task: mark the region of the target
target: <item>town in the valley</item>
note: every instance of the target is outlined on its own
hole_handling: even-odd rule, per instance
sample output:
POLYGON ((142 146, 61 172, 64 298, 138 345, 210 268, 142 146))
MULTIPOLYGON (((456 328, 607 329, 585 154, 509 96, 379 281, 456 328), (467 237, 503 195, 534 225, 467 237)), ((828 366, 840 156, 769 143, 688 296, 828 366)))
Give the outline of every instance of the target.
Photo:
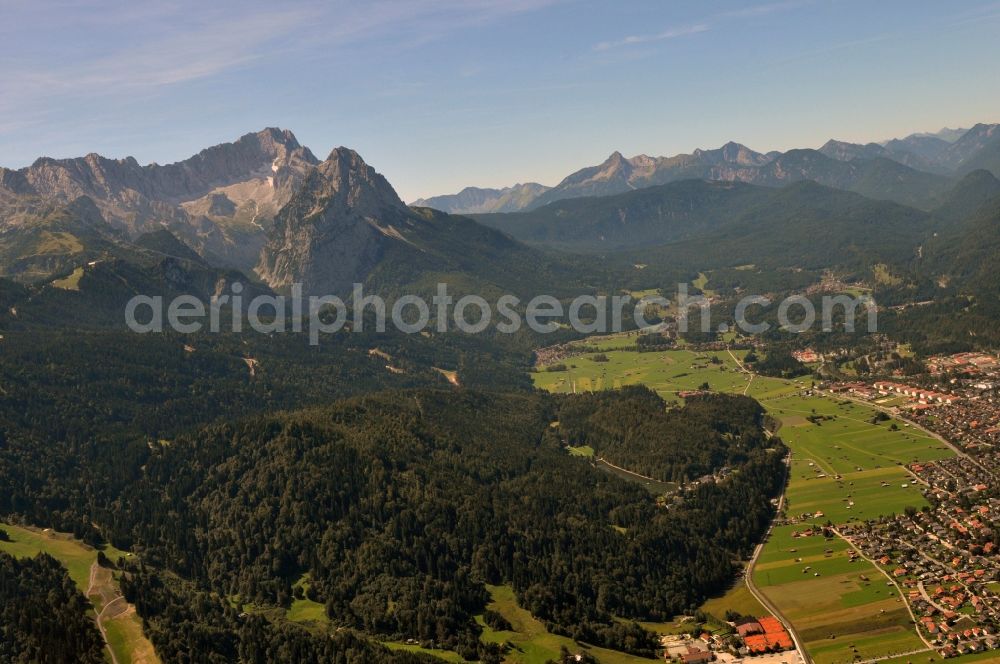
MULTIPOLYGON (((1000 540, 1000 496, 996 491, 1000 462, 1000 359, 986 353, 962 353, 926 360, 927 371, 918 378, 897 377, 887 380, 820 383, 816 389, 836 396, 861 400, 932 434, 955 449, 956 456, 936 461, 906 464, 905 468, 929 504, 919 509, 907 508, 904 513, 873 520, 843 524, 826 523, 818 532, 803 531, 803 536, 830 534, 833 529, 851 543, 850 557, 873 560, 886 575, 886 584, 896 586, 909 606, 924 640, 945 658, 1000 647, 1000 558, 996 555, 1000 540)), ((803 361, 816 361, 815 352, 807 351, 798 356, 803 361)))
MULTIPOLYGON (((839 540, 849 544, 843 551, 826 548, 825 557, 844 556, 851 563, 874 565, 881 574, 859 576, 866 585, 884 585, 886 596, 897 596, 904 603, 926 652, 947 658, 1000 648, 1000 494, 996 491, 1000 460, 1000 358, 990 353, 962 353, 928 358, 917 374, 872 372, 889 378, 817 379, 801 393, 867 405, 876 414, 873 423, 892 422, 891 428, 905 427, 931 435, 955 455, 932 461, 915 461, 901 465, 909 479, 897 486, 882 482, 884 490, 918 490, 925 500, 898 513, 870 519, 831 519, 821 511, 797 514, 793 505, 778 517, 776 525, 793 527, 792 537, 799 542, 819 541, 827 548, 839 540)), ((713 661, 800 662, 803 658, 783 621, 771 616, 731 616, 724 635, 706 632, 663 637, 665 660, 689 664, 713 661)), ((847 510, 855 506, 851 481, 840 475, 831 476, 819 464, 808 464, 816 479, 834 479, 843 490, 847 510)), ((819 369, 831 356, 808 348, 793 352, 796 361, 819 369)), ((821 575, 799 557, 803 578, 821 575)))

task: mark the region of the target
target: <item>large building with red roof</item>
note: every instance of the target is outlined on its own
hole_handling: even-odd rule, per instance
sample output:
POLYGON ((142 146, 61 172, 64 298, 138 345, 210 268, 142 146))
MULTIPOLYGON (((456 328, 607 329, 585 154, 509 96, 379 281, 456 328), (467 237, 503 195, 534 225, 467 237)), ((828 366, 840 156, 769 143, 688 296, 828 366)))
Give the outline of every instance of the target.
POLYGON ((751 654, 762 654, 770 652, 789 650, 794 649, 794 643, 782 623, 774 617, 768 616, 757 619, 757 623, 763 632, 762 634, 752 634, 744 636, 744 643, 751 654))

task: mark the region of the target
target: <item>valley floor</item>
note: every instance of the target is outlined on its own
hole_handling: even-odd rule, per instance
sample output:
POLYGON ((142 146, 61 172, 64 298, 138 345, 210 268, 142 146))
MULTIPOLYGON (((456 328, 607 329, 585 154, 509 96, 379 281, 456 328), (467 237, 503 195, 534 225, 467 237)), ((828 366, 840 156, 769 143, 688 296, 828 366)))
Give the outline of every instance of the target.
MULTIPOLYGON (((797 631, 811 660, 819 664, 884 660, 900 655, 899 661, 925 662, 940 659, 919 634, 897 586, 872 563, 849 555, 850 543, 835 535, 824 537, 821 528, 829 522, 840 524, 902 513, 908 507, 919 509, 927 504, 906 464, 949 458, 955 453, 940 441, 900 420, 873 422, 876 410, 863 404, 812 394, 808 379, 792 381, 747 374, 740 361, 744 352, 677 350, 643 353, 615 348, 615 340, 592 342, 586 353, 565 359, 566 370, 549 372, 543 365, 533 375, 536 386, 555 392, 576 392, 645 383, 668 401, 681 401, 683 393, 708 386, 715 391, 745 393, 758 399, 781 425, 778 434, 793 453, 786 496, 787 524, 774 528, 750 573, 755 584, 797 631), (800 534, 808 529, 818 533, 805 538, 800 534)), ((708 601, 702 610, 720 617, 729 609, 758 615, 762 608, 741 583, 723 597, 708 601)), ((970 655, 967 661, 989 661, 970 655)))

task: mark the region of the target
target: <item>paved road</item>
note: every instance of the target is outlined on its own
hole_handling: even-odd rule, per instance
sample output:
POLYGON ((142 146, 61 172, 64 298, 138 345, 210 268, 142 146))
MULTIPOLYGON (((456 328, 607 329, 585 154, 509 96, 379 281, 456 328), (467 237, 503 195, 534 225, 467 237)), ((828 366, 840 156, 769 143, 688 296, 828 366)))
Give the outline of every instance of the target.
MULTIPOLYGON (((744 576, 746 585, 751 594, 770 612, 784 623, 795 645, 803 664, 814 664, 791 621, 781 613, 780 609, 769 600, 757 587, 753 579, 753 570, 766 543, 772 532, 774 526, 773 521, 762 541, 755 549, 744 576)), ((779 500, 776 516, 781 514, 785 500, 784 490, 779 500)), ((785 458, 786 476, 786 484, 790 472, 791 456, 785 458)))

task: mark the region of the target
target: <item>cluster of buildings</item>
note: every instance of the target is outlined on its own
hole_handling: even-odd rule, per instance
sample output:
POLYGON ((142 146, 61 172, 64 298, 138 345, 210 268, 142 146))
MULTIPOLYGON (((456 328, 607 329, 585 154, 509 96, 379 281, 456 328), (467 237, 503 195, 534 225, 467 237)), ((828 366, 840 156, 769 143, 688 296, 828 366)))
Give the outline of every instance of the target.
POLYGON ((926 365, 930 374, 954 374, 975 375, 1000 371, 1000 360, 994 355, 984 353, 968 352, 944 356, 935 356, 928 359, 926 365))
POLYGON ((900 589, 916 620, 919 632, 944 658, 1000 648, 1000 460, 1000 364, 994 356, 980 353, 964 353, 928 360, 928 370, 948 377, 911 379, 916 385, 890 381, 866 381, 829 385, 828 390, 871 401, 889 411, 907 411, 907 417, 950 442, 967 454, 931 462, 911 463, 907 468, 930 505, 918 510, 907 508, 907 513, 839 528, 843 535, 880 568, 900 589))
POLYGON ((924 637, 945 657, 1000 648, 1000 515, 1000 504, 995 479, 1000 471, 1000 454, 991 452, 974 458, 963 456, 909 465, 930 505, 920 510, 908 509, 905 514, 841 528, 845 536, 899 585, 924 637))
POLYGON ((585 354, 595 352, 594 348, 589 348, 584 345, 580 344, 563 343, 535 350, 535 367, 543 367, 553 365, 585 354))
POLYGON ((974 378, 952 378, 945 389, 938 384, 923 387, 888 381, 865 382, 861 381, 835 383, 823 386, 831 392, 845 394, 880 405, 887 410, 907 413, 907 417, 966 451, 980 451, 1000 446, 1000 368, 994 373, 983 373, 974 378))
POLYGON ((679 662, 683 664, 705 664, 714 660, 716 656, 710 647, 710 640, 701 638, 687 640, 681 639, 666 642, 664 655, 665 661, 679 662))
POLYGON ((792 352, 792 357, 796 360, 805 364, 814 363, 819 362, 823 360, 823 356, 810 347, 802 350, 797 350, 792 352))
POLYGON ((716 660, 734 663, 743 659, 795 650, 794 642, 783 624, 776 618, 768 616, 758 618, 747 616, 729 624, 731 631, 714 634, 705 632, 695 638, 687 635, 667 636, 663 637, 664 655, 666 661, 681 664, 703 664, 716 660))
POLYGON ((750 655, 755 655, 790 650, 794 648, 794 643, 785 628, 779 620, 770 616, 754 619, 750 618, 742 620, 735 625, 737 632, 744 642, 744 646, 750 655))
POLYGON ((877 381, 871 386, 879 395, 884 396, 895 394, 907 397, 921 405, 940 404, 950 405, 958 402, 960 398, 955 395, 893 382, 877 381))
POLYGON ((966 389, 967 397, 944 408, 936 408, 932 411, 918 412, 913 415, 914 420, 926 428, 944 437, 957 446, 966 451, 981 451, 1000 446, 1000 398, 971 393, 966 389))

